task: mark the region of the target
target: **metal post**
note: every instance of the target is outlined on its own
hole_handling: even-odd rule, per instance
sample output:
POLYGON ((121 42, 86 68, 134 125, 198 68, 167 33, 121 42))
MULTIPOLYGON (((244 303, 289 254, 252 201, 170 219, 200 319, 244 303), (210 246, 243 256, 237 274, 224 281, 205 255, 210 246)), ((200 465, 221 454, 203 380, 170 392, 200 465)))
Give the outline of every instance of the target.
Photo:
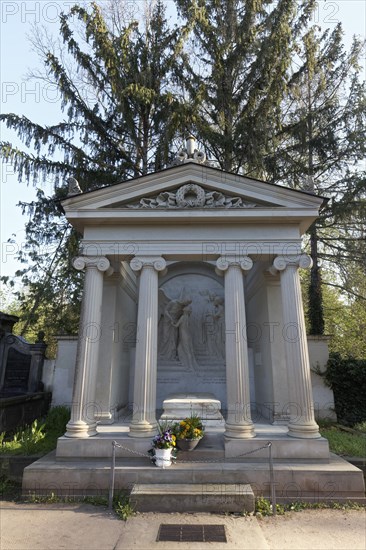
POLYGON ((272 443, 268 441, 269 457, 269 461, 270 483, 271 500, 272 508, 272 515, 276 517, 276 497, 275 493, 274 474, 273 466, 272 449, 272 443))
POLYGON ((115 458, 117 442, 114 439, 112 442, 112 459, 110 476, 109 497, 109 510, 112 510, 113 508, 114 485, 115 479, 115 458))

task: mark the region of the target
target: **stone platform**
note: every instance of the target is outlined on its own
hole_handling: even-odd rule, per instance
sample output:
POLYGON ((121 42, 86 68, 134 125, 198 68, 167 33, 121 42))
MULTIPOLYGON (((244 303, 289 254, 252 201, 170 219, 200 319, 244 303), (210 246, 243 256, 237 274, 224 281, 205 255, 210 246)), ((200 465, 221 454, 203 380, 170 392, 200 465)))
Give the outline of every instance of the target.
MULTIPOLYGON (((252 439, 226 439, 224 435, 224 423, 214 426, 206 425, 205 435, 194 452, 194 456, 204 455, 205 460, 212 456, 216 459, 227 460, 233 460, 237 459, 243 462, 250 462, 254 459, 258 462, 268 461, 268 450, 265 445, 271 440, 272 446, 272 456, 274 461, 283 461, 296 460, 325 463, 329 462, 329 447, 328 442, 325 438, 311 439, 304 439, 288 437, 286 426, 274 426, 267 424, 255 424, 256 437, 252 439)), ((116 458, 130 458, 134 455, 146 454, 151 446, 151 440, 147 438, 130 438, 128 424, 114 425, 110 426, 99 426, 97 436, 79 439, 64 437, 59 438, 57 446, 57 458, 62 460, 76 458, 107 458, 112 456, 112 440, 116 441, 121 446, 116 448, 116 458)))
POLYGON ((179 452, 177 462, 169 468, 160 469, 153 465, 146 453, 152 443, 148 440, 129 437, 127 424, 98 427, 98 436, 83 439, 59 438, 57 452, 52 453, 25 468, 23 479, 23 493, 48 494, 52 493, 71 496, 104 495, 108 493, 113 439, 117 442, 116 457, 115 490, 130 489, 136 484, 200 484, 203 490, 213 490, 217 485, 249 484, 255 495, 269 496, 269 468, 267 443, 271 440, 274 466, 274 479, 279 500, 298 500, 315 502, 331 500, 361 500, 365 497, 362 471, 339 457, 329 454, 328 443, 324 438, 303 440, 287 436, 285 426, 255 425, 257 436, 249 440, 224 440, 224 427, 206 429, 205 436, 193 452, 179 452))
POLYGON ((221 404, 220 400, 216 399, 214 395, 210 393, 180 393, 171 395, 163 401, 163 413, 160 420, 167 421, 182 420, 193 415, 199 416, 203 421, 206 426, 218 425, 225 422, 221 412, 221 404))

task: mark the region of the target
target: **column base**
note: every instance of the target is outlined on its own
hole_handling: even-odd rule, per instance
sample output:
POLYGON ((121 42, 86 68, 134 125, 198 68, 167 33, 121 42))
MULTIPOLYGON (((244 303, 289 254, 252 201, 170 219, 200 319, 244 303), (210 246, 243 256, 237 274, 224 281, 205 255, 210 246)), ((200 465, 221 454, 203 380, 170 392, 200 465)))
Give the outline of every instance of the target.
POLYGON ((288 436, 293 437, 307 439, 320 438, 321 436, 319 432, 319 427, 315 422, 310 424, 296 424, 288 423, 288 436))
POLYGON ((67 424, 66 429, 65 437, 74 438, 84 438, 91 437, 97 435, 96 425, 97 426, 96 422, 89 424, 84 421, 80 420, 79 421, 71 422, 71 421, 67 424))
POLYGON ((151 438, 158 434, 158 427, 157 423, 150 423, 146 421, 142 422, 131 422, 129 430, 130 430, 128 435, 131 437, 142 438, 151 438))
POLYGON ((245 424, 232 424, 226 423, 225 426, 225 434, 224 432, 225 439, 250 439, 255 437, 256 435, 253 423, 245 424))

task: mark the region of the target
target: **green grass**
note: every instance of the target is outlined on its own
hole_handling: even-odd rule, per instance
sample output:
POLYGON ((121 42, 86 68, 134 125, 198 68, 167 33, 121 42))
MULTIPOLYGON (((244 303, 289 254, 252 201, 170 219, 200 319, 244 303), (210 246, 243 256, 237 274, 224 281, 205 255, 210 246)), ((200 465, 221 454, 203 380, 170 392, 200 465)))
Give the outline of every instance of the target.
MULTIPOLYGON (((337 502, 327 502, 307 503, 299 501, 286 504, 276 504, 276 511, 277 515, 283 515, 287 512, 300 512, 304 510, 330 509, 345 510, 356 510, 361 511, 365 510, 365 505, 350 501, 341 503, 337 502)), ((268 499, 261 497, 257 497, 255 507, 255 514, 257 517, 270 516, 272 515, 272 505, 268 499)))
MULTIPOLYGON (((71 504, 80 503, 91 504, 95 506, 108 507, 108 501, 107 497, 99 496, 89 496, 82 498, 75 497, 59 496, 53 492, 48 495, 43 495, 29 494, 25 499, 26 502, 34 504, 43 504, 66 503, 73 503, 71 504)), ((130 503, 129 493, 123 492, 113 498, 113 509, 119 519, 126 521, 130 517, 134 515, 134 510, 130 503)))
POLYGON ((29 426, 25 426, 10 434, 0 433, 0 453, 3 455, 44 455, 51 451, 56 447, 57 439, 65 433, 67 423, 70 416, 70 412, 68 408, 59 406, 51 409, 46 417, 43 421, 36 420, 29 426))
POLYGON ((328 426, 320 429, 320 434, 328 440, 331 452, 333 452, 339 455, 344 455, 348 456, 365 458, 366 454, 366 436, 360 431, 360 435, 348 433, 335 426, 328 426))

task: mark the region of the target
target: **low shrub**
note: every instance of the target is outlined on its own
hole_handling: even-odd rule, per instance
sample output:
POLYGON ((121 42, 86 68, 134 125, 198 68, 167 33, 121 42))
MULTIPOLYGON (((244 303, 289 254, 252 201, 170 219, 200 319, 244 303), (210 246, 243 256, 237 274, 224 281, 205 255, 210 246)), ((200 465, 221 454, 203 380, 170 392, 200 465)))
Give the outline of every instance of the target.
POLYGON ((343 358, 338 354, 331 354, 327 366, 325 374, 325 381, 332 389, 334 393, 335 405, 335 409, 339 423, 350 426, 366 421, 366 402, 365 398, 366 392, 366 360, 358 360, 351 357, 343 358))
POLYGON ((70 412, 68 408, 59 406, 50 410, 42 424, 40 420, 36 420, 29 426, 25 426, 10 434, 0 433, 0 446, 1 454, 16 455, 41 455, 46 454, 51 451, 56 447, 58 437, 62 436, 65 432, 67 423, 70 416, 70 412))

